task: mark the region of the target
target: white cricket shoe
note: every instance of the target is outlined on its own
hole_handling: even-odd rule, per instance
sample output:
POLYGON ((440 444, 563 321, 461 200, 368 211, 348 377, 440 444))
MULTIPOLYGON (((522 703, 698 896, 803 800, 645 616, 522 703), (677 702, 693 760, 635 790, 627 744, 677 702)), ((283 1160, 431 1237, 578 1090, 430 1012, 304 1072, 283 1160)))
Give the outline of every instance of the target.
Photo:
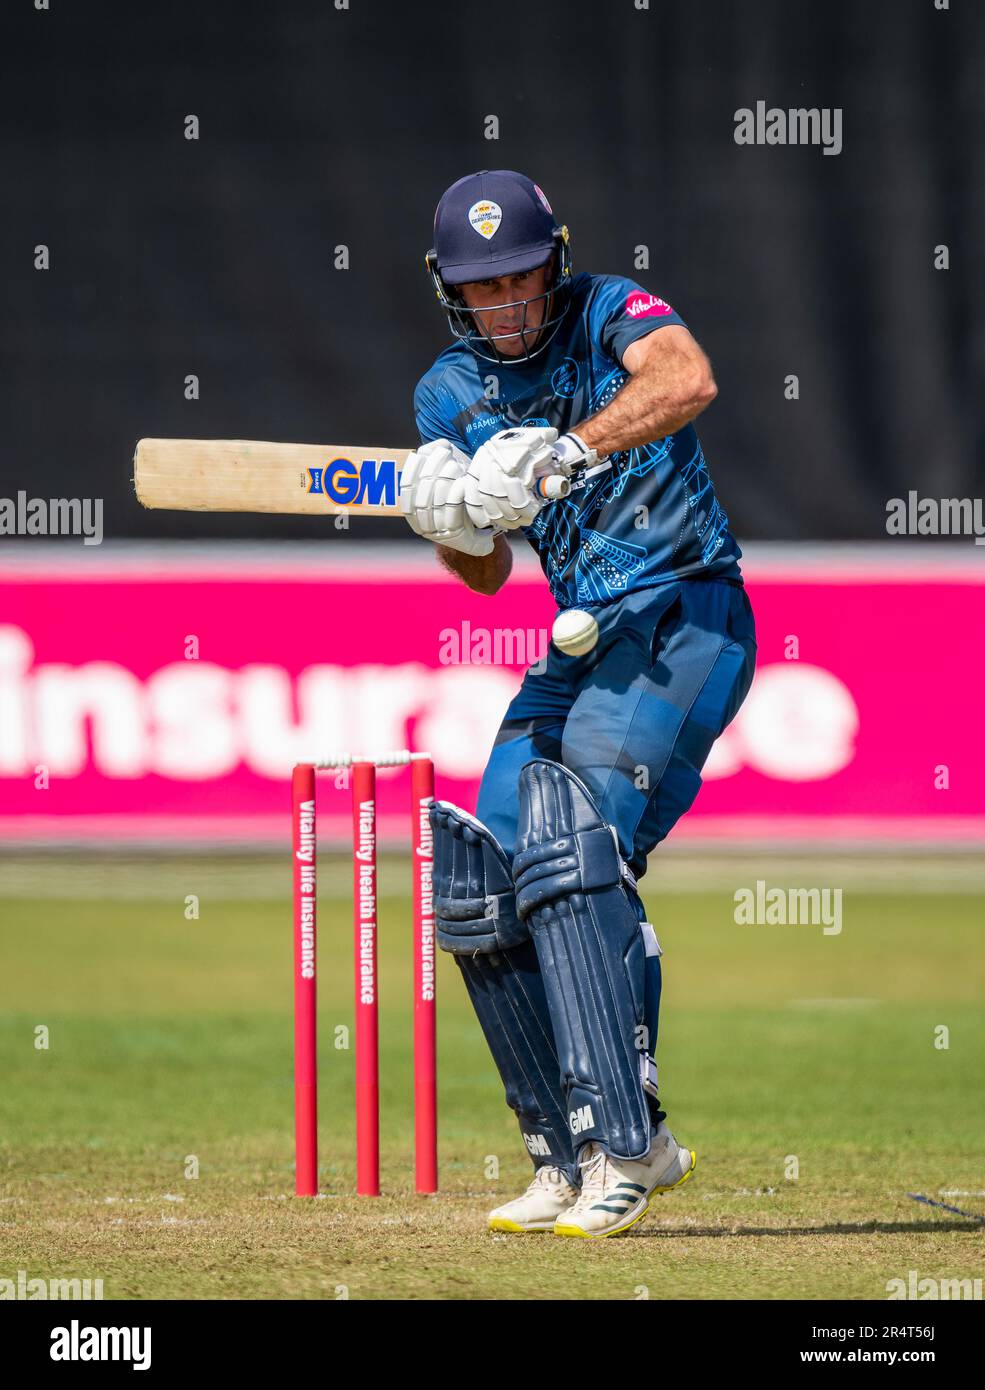
POLYGON ((586 1145, 579 1165, 583 1176, 581 1192, 575 1205, 558 1217, 554 1226, 554 1234, 571 1237, 602 1238, 624 1231, 643 1218, 649 1207, 649 1199, 653 1194, 666 1192, 684 1183, 695 1169, 696 1154, 678 1143, 662 1120, 652 1140, 648 1155, 640 1160, 613 1159, 594 1143, 586 1145))
POLYGON ((574 1206, 578 1198, 578 1191, 568 1180, 559 1168, 542 1164, 523 1195, 491 1211, 488 1220, 489 1230, 517 1233, 551 1231, 555 1229, 555 1221, 563 1213, 574 1206))

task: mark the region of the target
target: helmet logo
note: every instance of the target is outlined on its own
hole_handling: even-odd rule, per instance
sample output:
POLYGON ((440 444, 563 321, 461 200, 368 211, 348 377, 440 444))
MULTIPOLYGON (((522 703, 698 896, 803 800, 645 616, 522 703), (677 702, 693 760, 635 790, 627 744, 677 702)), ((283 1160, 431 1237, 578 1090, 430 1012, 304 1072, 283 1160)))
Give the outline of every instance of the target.
POLYGON ((473 204, 468 213, 468 220, 473 229, 488 241, 498 229, 502 220, 502 209, 496 202, 484 200, 473 204))
POLYGON ((543 191, 538 185, 534 184, 534 189, 537 196, 547 212, 553 216, 553 211, 549 202, 543 191))

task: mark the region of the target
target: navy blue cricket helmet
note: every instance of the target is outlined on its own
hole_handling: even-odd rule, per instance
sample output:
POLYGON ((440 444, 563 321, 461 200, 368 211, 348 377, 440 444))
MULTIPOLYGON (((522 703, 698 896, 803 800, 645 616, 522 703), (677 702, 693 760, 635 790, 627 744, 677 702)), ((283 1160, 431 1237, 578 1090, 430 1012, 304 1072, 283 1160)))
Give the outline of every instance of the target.
POLYGON ((434 246, 426 255, 426 265, 453 336, 482 359, 506 366, 528 361, 544 351, 557 332, 570 300, 571 268, 568 228, 558 224, 543 190, 525 175, 509 170, 484 170, 461 178, 443 194, 435 213, 434 246), (497 307, 524 307, 519 329, 509 334, 487 335, 472 310, 466 307, 458 287, 464 283, 523 273, 545 264, 554 257, 552 281, 544 294, 497 307), (497 337, 520 338, 524 353, 508 357, 496 349, 497 337), (526 327, 529 306, 545 300, 543 322, 535 329, 526 327))

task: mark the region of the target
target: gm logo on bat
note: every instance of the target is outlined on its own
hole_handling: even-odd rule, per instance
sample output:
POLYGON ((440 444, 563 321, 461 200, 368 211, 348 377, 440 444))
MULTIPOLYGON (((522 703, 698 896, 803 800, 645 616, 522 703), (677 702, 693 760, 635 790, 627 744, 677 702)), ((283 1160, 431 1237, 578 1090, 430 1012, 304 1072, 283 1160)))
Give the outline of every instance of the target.
POLYGON ((323 467, 308 468, 305 489, 307 494, 324 496, 334 504, 349 506, 372 505, 397 506, 400 473, 395 460, 382 460, 366 459, 358 464, 345 457, 338 457, 323 467))

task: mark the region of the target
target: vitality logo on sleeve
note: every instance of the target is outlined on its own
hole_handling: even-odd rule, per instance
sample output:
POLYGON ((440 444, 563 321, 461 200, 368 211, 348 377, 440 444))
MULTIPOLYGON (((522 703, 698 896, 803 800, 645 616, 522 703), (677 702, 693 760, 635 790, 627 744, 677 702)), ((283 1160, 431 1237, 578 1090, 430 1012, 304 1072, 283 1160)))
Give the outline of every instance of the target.
POLYGON ((658 297, 639 290, 634 290, 628 295, 624 311, 628 317, 634 318, 664 316, 672 312, 672 307, 665 301, 658 297))

